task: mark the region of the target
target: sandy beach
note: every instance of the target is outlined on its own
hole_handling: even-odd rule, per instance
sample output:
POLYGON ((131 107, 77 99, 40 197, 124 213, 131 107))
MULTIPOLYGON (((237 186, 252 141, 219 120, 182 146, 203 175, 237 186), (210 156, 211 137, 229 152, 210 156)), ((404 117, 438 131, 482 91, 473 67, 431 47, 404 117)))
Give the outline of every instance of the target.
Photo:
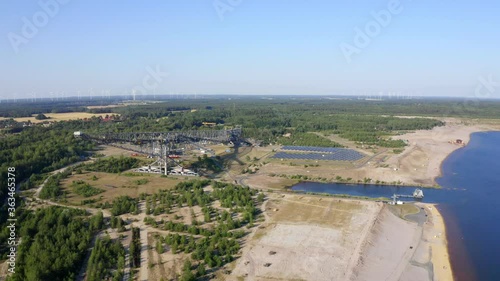
POLYGON ((386 208, 379 215, 370 235, 366 241, 365 248, 360 258, 360 262, 354 271, 352 280, 396 280, 406 281, 417 280, 422 281, 429 280, 438 280, 442 281, 453 280, 448 254, 444 221, 434 205, 427 204, 416 204, 421 209, 421 213, 409 216, 405 219, 399 218, 386 208))
POLYGON ((409 145, 402 154, 396 156, 389 159, 387 163, 396 167, 401 176, 403 182, 427 185, 436 185, 435 179, 441 176, 441 166, 445 159, 453 152, 469 143, 471 134, 478 132, 496 130, 500 130, 500 126, 496 124, 465 123, 457 119, 449 118, 444 120, 447 124, 442 127, 437 127, 429 131, 417 131, 412 133, 394 137, 394 139, 400 139, 408 141, 409 145), (457 143, 458 139, 462 143, 457 143))
POLYGON ((446 240, 446 229, 444 220, 437 208, 434 206, 428 206, 428 211, 429 209, 431 215, 429 220, 424 227, 424 238, 427 244, 429 244, 432 252, 431 261, 434 266, 434 280, 451 280, 452 272, 449 258, 447 241, 446 240))
POLYGON ((484 131, 500 130, 500 123, 493 121, 468 121, 467 123, 461 120, 452 118, 445 118, 446 125, 441 127, 436 127, 431 130, 421 130, 393 137, 395 139, 400 139, 406 141, 408 145, 401 154, 383 154, 378 157, 376 156, 370 161, 360 167, 343 172, 339 170, 339 174, 356 179, 370 178, 374 180, 386 181, 386 183, 399 182, 405 185, 414 185, 428 187, 433 186, 437 186, 436 179, 441 176, 441 166, 445 159, 454 151, 468 144, 471 134, 484 131))

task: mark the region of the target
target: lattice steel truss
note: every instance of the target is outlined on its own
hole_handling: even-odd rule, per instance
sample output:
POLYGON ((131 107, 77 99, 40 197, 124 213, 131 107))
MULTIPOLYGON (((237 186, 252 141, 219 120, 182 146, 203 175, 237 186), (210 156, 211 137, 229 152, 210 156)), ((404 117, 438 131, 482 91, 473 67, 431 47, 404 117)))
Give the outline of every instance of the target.
POLYGON ((157 160, 164 169, 165 174, 167 174, 168 161, 174 165, 178 165, 175 160, 169 158, 170 153, 174 145, 191 143, 193 144, 204 141, 212 143, 232 143, 236 145, 245 140, 242 137, 242 129, 239 125, 237 127, 220 130, 173 131, 165 132, 127 132, 117 133, 89 134, 82 132, 75 132, 75 136, 94 141, 100 143, 122 148, 128 150, 158 158, 157 160))
POLYGON ((182 131, 156 132, 139 132, 107 133, 95 135, 82 133, 80 134, 82 138, 87 138, 104 143, 111 142, 129 142, 133 143, 148 142, 153 142, 176 143, 189 142, 208 141, 220 143, 239 142, 242 140, 242 131, 241 127, 235 127, 235 128, 220 130, 204 130, 182 131))

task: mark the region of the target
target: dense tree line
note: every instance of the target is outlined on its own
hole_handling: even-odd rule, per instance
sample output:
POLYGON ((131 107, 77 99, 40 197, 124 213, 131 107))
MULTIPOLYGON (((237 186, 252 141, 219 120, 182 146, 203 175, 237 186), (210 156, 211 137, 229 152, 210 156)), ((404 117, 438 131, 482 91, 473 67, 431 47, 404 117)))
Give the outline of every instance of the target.
POLYGON ((125 265, 125 250, 120 241, 118 240, 111 240, 108 235, 102 239, 97 239, 89 259, 87 267, 87 281, 97 281, 106 280, 121 281, 123 277, 123 272, 125 265))
POLYGON ((49 174, 47 173, 43 174, 32 174, 30 177, 20 184, 20 189, 22 190, 26 190, 37 187, 38 186, 42 184, 47 177, 49 177, 49 174))
POLYGON ((40 198, 45 199, 54 199, 60 197, 63 193, 60 185, 60 181, 65 178, 72 174, 72 170, 71 169, 67 169, 64 171, 56 174, 48 178, 47 182, 46 183, 42 189, 40 193, 40 198))
POLYGON ((82 112, 88 111, 91 112, 92 110, 87 108, 87 106, 100 106, 112 104, 120 101, 118 98, 102 100, 104 99, 70 100, 72 99, 64 100, 37 100, 37 102, 33 102, 32 100, 26 100, 26 102, 4 102, 0 103, 0 117, 30 117, 35 114, 52 113, 82 112))
POLYGON ((92 237, 93 233, 98 230, 97 226, 102 225, 102 217, 96 216, 90 219, 87 217, 85 210, 70 209, 58 207, 47 207, 28 214, 26 218, 22 221, 22 225, 19 233, 22 241, 18 249, 16 273, 12 275, 11 280, 74 280, 81 266, 92 237))
MULTIPOLYGON (((211 101, 187 103, 180 101, 174 104, 170 103, 161 103, 144 106, 121 108, 115 108, 116 112, 122 114, 120 123, 104 124, 98 128, 87 124, 80 124, 93 131, 105 130, 110 131, 202 130, 211 128, 204 127, 203 122, 214 122, 220 125, 219 130, 226 126, 242 125, 246 137, 261 140, 267 143, 324 146, 336 147, 340 145, 327 139, 308 132, 323 132, 337 134, 354 141, 390 147, 397 147, 404 146, 403 141, 390 141, 390 136, 402 130, 430 129, 443 124, 439 121, 427 118, 400 118, 381 113, 379 108, 388 109, 388 105, 374 103, 368 104, 362 101, 328 101, 317 99, 262 101, 248 99, 229 104, 223 101, 211 101), (176 107, 186 109, 196 109, 196 111, 186 110, 172 110, 176 107), (355 109, 357 105, 367 110, 355 109), (282 136, 288 133, 292 134, 288 138, 282 136)), ((397 106, 408 110, 409 104, 402 103, 397 106)), ((409 113, 403 110, 398 114, 405 115, 409 113)), ((425 106, 434 106, 430 103, 425 106)))
POLYGON ((46 173, 60 168, 80 160, 82 156, 86 155, 86 151, 94 150, 93 144, 84 140, 74 138, 73 131, 64 128, 64 126, 56 126, 53 128, 48 128, 38 127, 30 128, 17 135, 10 135, 0 139, 0 198, 3 202, 7 185, 7 167, 16 167, 16 181, 19 183, 29 178, 34 174, 46 173))
POLYGON ((297 132, 290 135, 290 137, 282 137, 277 139, 278 142, 283 145, 311 146, 330 147, 341 147, 343 146, 326 138, 312 133, 307 133, 297 132))
MULTIPOLYGON (((8 243, 10 236, 10 229, 6 227, 10 224, 7 220, 5 223, 1 225, 0 230, 0 260, 7 260, 7 254, 10 253, 10 247, 12 247, 8 243)), ((16 202, 19 202, 16 208, 16 219, 17 219, 16 223, 18 227, 22 225, 23 221, 25 221, 27 217, 31 215, 31 211, 26 210, 24 201, 22 201, 20 197, 16 195, 16 202)), ((6 204, 0 208, 0 212, 3 214, 8 214, 8 205, 6 204)), ((18 229, 15 230, 18 231, 18 229)))
POLYGON ((99 158, 94 162, 90 164, 85 165, 84 169, 90 171, 101 172, 114 173, 118 173, 134 168, 138 167, 140 161, 136 158, 120 156, 121 157, 115 157, 99 158))
MULTIPOLYGON (((334 101, 304 98, 295 100, 285 99, 278 99, 274 101, 263 101, 252 99, 242 99, 236 103, 219 100, 185 102, 179 101, 141 106, 132 106, 121 108, 113 108, 114 112, 121 114, 120 121, 104 123, 97 118, 89 121, 71 121, 71 126, 80 130, 97 133, 101 132, 154 131, 183 130, 198 130, 213 129, 204 126, 202 122, 214 122, 221 125, 216 128, 221 129, 225 126, 243 125, 245 137, 261 140, 267 143, 327 146, 339 146, 326 138, 306 133, 313 132, 335 133, 352 140, 378 145, 399 147, 403 144, 398 141, 394 142, 388 141, 391 135, 403 130, 429 129, 443 124, 439 121, 427 118, 400 118, 391 116, 391 105, 402 110, 396 114, 407 115, 416 110, 409 110, 414 103, 394 103, 390 102, 372 103, 361 101, 334 101), (292 133, 290 139, 282 136, 288 133, 292 133), (383 113, 381 108, 388 111, 383 113), (197 109, 192 111, 187 109, 197 109)), ((433 103, 419 102, 419 107, 433 107, 433 103)))
POLYGON ((130 196, 120 196, 116 198, 115 198, 112 203, 111 213, 115 216, 116 216, 127 213, 133 213, 137 212, 137 206, 138 202, 137 199, 129 197, 130 196))
POLYGON ((140 232, 140 228, 138 228, 132 227, 132 238, 129 249, 130 255, 130 266, 133 268, 139 267, 141 262, 141 251, 140 232))

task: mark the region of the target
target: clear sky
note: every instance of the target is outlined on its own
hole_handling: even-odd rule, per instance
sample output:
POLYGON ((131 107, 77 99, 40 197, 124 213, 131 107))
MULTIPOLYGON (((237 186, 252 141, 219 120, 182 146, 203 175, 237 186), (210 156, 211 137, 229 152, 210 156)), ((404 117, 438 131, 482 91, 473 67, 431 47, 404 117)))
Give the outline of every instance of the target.
POLYGON ((0 98, 64 95, 99 95, 108 90, 111 95, 129 93, 134 89, 146 93, 249 94, 383 94, 474 97, 483 80, 494 79, 484 96, 498 97, 500 93, 500 1, 442 0, 365 0, 361 1, 335 0, 206 0, 117 1, 77 0, 2 0, 0 6, 0 98))

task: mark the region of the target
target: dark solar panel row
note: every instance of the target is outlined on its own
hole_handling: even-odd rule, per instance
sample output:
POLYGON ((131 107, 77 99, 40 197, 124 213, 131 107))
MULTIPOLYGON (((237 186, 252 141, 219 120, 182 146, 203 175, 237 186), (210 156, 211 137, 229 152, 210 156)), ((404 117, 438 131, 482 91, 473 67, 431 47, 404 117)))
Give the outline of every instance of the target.
POLYGON ((322 152, 329 153, 333 153, 342 150, 346 150, 341 148, 328 147, 324 147, 304 146, 283 146, 282 148, 283 150, 300 151, 322 152))
POLYGON ((347 150, 336 153, 332 154, 326 153, 327 154, 315 153, 300 153, 302 154, 283 152, 278 152, 271 158, 289 159, 312 160, 320 160, 343 161, 356 161, 361 159, 365 156, 357 151, 347 150))

